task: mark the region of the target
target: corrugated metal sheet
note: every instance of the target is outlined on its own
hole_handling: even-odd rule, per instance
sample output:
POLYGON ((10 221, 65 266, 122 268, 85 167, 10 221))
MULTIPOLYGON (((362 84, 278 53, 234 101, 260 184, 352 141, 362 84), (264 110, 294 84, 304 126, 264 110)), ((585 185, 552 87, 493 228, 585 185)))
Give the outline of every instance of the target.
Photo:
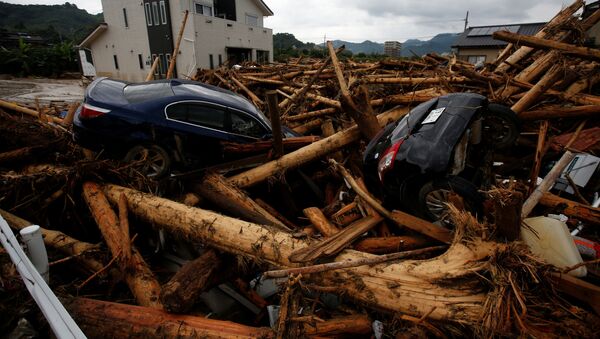
MULTIPOLYGON (((480 36, 468 36, 469 32, 474 29, 479 28, 487 27, 500 26, 501 25, 494 25, 492 26, 477 26, 471 27, 464 32, 459 35, 452 46, 453 47, 500 47, 508 45, 503 41, 493 39, 492 35, 480 36)), ((546 23, 530 23, 528 24, 520 24, 520 27, 517 34, 530 35, 535 35, 546 23)))

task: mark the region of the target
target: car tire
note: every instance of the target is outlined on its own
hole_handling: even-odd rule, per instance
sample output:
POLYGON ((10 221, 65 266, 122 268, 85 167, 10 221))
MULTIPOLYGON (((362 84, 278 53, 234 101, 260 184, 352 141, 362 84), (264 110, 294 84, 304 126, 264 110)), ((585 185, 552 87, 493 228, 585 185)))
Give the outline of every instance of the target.
POLYGON ((481 214, 482 208, 482 198, 474 184, 460 177, 450 177, 446 178, 440 178, 426 182, 418 191, 418 198, 416 202, 416 208, 418 213, 422 217, 433 222, 442 221, 443 226, 450 225, 447 219, 448 215, 448 208, 446 204, 448 201, 448 194, 452 192, 461 197, 467 210, 475 215, 481 214))
POLYGON ((487 111, 483 116, 483 136, 485 140, 491 144, 494 148, 499 149, 505 148, 513 145, 516 141, 519 135, 520 123, 515 112, 508 107, 498 104, 488 104, 487 111))
POLYGON ((138 145, 131 148, 124 157, 125 162, 139 162, 139 171, 149 178, 158 179, 163 177, 170 172, 171 160, 169 155, 166 150, 159 146, 155 145, 138 145))

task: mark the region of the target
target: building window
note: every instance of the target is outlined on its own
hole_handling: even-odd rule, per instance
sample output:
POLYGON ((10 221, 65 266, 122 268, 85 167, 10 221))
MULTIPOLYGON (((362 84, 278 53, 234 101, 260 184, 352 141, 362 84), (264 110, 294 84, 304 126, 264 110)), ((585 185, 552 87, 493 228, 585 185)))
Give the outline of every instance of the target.
POLYGON ((153 2, 152 4, 153 12, 153 16, 154 24, 156 25, 160 25, 159 17, 158 4, 157 2, 153 2))
POLYGON ((138 60, 140 69, 144 69, 144 64, 142 54, 138 54, 138 60))
POLYGON ((246 24, 252 26, 258 26, 258 17, 254 15, 246 14, 246 24))
POLYGON ((115 69, 117 69, 118 71, 119 67, 117 55, 113 55, 115 69))
POLYGON ((162 0, 160 2, 160 15, 162 24, 166 25, 167 23, 167 18, 165 2, 166 1, 162 0))
POLYGON ((269 63, 269 51, 265 51, 257 50, 256 53, 257 62, 261 64, 269 63))
POLYGON ((152 26, 152 15, 150 5, 150 3, 146 3, 145 6, 145 12, 147 24, 148 26, 152 26))
POLYGON ((213 54, 209 54, 209 59, 210 69, 214 69, 214 65, 213 54))
POLYGON ((222 55, 220 54, 218 56, 218 60, 219 66, 220 68, 223 64, 222 59, 222 55))
POLYGON ((125 28, 128 28, 129 26, 128 21, 127 12, 126 8, 123 8, 123 12, 124 22, 125 28))
POLYGON ((213 16, 213 7, 205 5, 199 3, 195 3, 195 10, 197 14, 200 14, 206 16, 213 16))
POLYGON ((472 56, 468 56, 468 57, 467 61, 472 64, 475 65, 479 63, 484 63, 486 60, 486 56, 484 55, 474 55, 472 56))

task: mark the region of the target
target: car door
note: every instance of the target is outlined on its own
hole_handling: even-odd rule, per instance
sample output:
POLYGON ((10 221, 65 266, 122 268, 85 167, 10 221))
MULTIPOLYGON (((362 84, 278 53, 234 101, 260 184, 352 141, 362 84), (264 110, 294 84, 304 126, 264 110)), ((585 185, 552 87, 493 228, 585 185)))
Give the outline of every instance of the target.
POLYGON ((229 139, 227 119, 227 111, 226 107, 210 103, 197 101, 185 101, 171 104, 165 108, 165 112, 168 125, 174 132, 175 137, 178 150, 188 162, 206 165, 217 163, 223 161, 223 153, 220 141, 229 139))

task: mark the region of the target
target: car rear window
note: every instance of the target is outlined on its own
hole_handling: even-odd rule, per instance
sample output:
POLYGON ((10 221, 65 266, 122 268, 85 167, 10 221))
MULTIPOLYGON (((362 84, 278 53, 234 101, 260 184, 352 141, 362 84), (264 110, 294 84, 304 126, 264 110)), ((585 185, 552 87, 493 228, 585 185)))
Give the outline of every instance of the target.
POLYGON ((162 98, 171 96, 175 95, 168 82, 160 82, 158 83, 153 83, 135 84, 127 85, 123 90, 125 97, 129 103, 133 104, 148 101, 148 100, 162 98))

